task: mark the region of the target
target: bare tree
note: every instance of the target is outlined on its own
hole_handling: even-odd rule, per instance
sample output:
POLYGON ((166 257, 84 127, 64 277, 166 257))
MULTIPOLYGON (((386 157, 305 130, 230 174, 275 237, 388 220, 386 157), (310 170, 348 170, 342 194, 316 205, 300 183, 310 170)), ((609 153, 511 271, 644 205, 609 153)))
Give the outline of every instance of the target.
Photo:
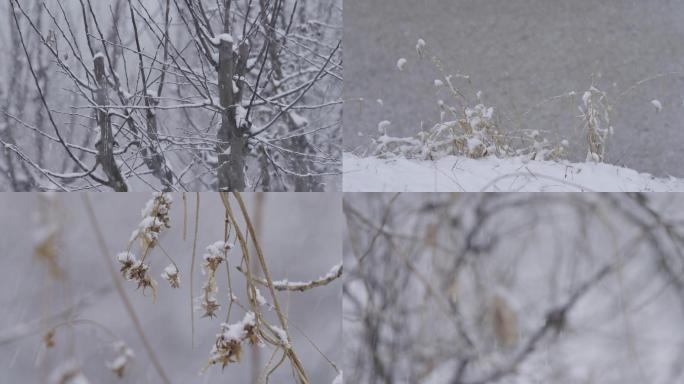
POLYGON ((24 2, 10 0, 8 14, 12 22, 9 44, 14 55, 12 83, 7 86, 2 140, 4 151, 1 165, 8 189, 56 189, 67 190, 108 188, 119 191, 131 189, 180 190, 282 190, 317 191, 337 187, 340 172, 341 68, 341 0, 329 0, 314 4, 288 0, 252 1, 118 0, 106 5, 89 0, 48 2, 39 0, 24 2), (29 106, 38 110, 35 118, 24 117, 11 102, 35 94, 29 106))

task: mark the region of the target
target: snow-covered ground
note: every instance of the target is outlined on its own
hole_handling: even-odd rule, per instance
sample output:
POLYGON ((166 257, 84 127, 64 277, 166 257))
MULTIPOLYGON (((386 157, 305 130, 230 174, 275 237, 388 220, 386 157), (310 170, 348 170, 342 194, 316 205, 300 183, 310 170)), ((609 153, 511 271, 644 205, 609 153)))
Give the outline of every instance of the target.
MULTIPOLYGON (((437 103, 438 99, 451 100, 446 87, 435 87, 433 79, 442 79, 441 73, 430 64, 430 55, 438 56, 448 74, 469 75, 476 90, 482 90, 489 105, 509 120, 508 128, 517 127, 517 115, 534 108, 533 112, 526 115, 521 128, 552 132, 571 141, 570 156, 575 161, 585 159, 584 133, 576 128, 576 102, 562 99, 534 107, 548 98, 571 91, 583 92, 595 80, 595 85, 613 99, 637 82, 658 74, 684 70, 684 1, 596 1, 500 0, 478 1, 454 0, 393 0, 389 8, 384 1, 346 0, 344 4, 345 44, 345 74, 344 95, 346 100, 365 100, 346 104, 343 120, 345 146, 353 148, 367 144, 367 136, 375 134, 377 123, 386 119, 394 122, 391 133, 395 136, 412 136, 422 124, 427 128, 438 122, 441 110, 437 103), (420 59, 414 48, 419 37, 425 40, 429 54, 420 59), (403 72, 396 69, 397 59, 407 58, 403 72)), ((610 145, 608 161, 660 176, 684 177, 684 170, 679 165, 679 149, 684 145, 684 109, 683 104, 684 76, 670 76, 642 84, 615 101, 611 120, 616 130, 610 145), (662 101, 662 111, 658 114, 649 102, 654 99, 662 101)))
POLYGON ((655 192, 684 191, 684 179, 670 178, 658 178, 646 173, 640 173, 631 169, 608 164, 559 162, 545 161, 531 161, 521 157, 501 159, 492 156, 482 159, 471 159, 463 157, 450 156, 434 161, 411 160, 402 158, 384 159, 373 157, 361 157, 348 153, 344 157, 343 187, 345 192, 378 192, 399 191, 416 192, 459 191, 523 191, 532 192, 589 191, 624 192, 651 191, 655 192))

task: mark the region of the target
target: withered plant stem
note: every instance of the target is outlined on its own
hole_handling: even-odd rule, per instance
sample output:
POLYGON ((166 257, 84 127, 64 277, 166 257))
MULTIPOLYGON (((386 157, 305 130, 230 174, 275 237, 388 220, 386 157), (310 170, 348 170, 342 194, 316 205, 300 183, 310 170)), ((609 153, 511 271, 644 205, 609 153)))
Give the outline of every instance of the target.
POLYGON ((146 335, 138 317, 130 301, 127 296, 122 284, 119 279, 117 270, 111 262, 111 256, 107 248, 106 243, 94 210, 89 197, 87 194, 80 194, 85 205, 103 257, 119 295, 129 316, 130 317, 146 351, 150 360, 164 383, 171 384, 155 353, 146 335))
MULTIPOLYGON (((244 219, 253 242, 263 272, 266 279, 276 312, 289 342, 291 342, 291 338, 288 329, 287 320, 280 306, 273 284, 272 278, 263 254, 260 243, 246 207, 240 193, 232 192, 238 202, 244 219)), ((298 374, 298 378, 303 383, 308 383, 309 381, 304 370, 303 366, 293 348, 287 348, 286 353, 298 374)), ((230 209, 230 205, 226 204, 227 209, 232 219, 235 223, 235 220, 230 209)), ((223 200, 227 203, 229 199, 227 197, 223 200)), ((249 278, 251 282, 252 277, 250 272, 249 278)), ((253 283, 249 285, 255 289, 253 283)))
POLYGON ((200 193, 196 192, 195 220, 194 227, 194 235, 193 242, 191 263, 190 274, 190 302, 191 324, 191 345, 194 350, 195 329, 194 314, 193 302, 194 298, 194 274, 197 244, 199 227, 199 223, 200 193))

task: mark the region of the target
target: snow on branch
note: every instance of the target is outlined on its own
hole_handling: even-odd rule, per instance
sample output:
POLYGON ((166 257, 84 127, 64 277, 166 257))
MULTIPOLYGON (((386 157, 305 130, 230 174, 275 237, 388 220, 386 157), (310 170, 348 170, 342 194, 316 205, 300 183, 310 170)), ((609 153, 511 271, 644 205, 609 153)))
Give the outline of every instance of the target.
MULTIPOLYGON (((332 267, 327 274, 314 280, 303 282, 283 280, 273 281, 273 288, 279 291, 298 291, 303 292, 318 287, 327 285, 342 276, 343 268, 343 264, 339 263, 332 267)), ((256 277, 252 277, 256 282, 264 286, 269 286, 265 279, 256 277)), ((243 269, 240 267, 236 267, 239 271, 244 273, 243 269)))

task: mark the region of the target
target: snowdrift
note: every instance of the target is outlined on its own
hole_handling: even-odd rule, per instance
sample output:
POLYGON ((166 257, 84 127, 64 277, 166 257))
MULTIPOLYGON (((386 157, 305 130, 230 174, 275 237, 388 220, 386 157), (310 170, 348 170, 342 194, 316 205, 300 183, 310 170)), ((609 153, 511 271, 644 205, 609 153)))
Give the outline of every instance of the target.
POLYGON ((374 157, 361 157, 345 152, 343 168, 343 188, 345 192, 426 192, 469 191, 510 192, 514 191, 527 192, 575 192, 579 191, 624 192, 659 192, 684 191, 684 179, 670 178, 659 178, 627 168, 603 163, 579 163, 529 160, 524 157, 503 158, 491 157, 475 159, 457 156, 449 156, 433 161, 412 160, 403 158, 381 159, 374 157))

